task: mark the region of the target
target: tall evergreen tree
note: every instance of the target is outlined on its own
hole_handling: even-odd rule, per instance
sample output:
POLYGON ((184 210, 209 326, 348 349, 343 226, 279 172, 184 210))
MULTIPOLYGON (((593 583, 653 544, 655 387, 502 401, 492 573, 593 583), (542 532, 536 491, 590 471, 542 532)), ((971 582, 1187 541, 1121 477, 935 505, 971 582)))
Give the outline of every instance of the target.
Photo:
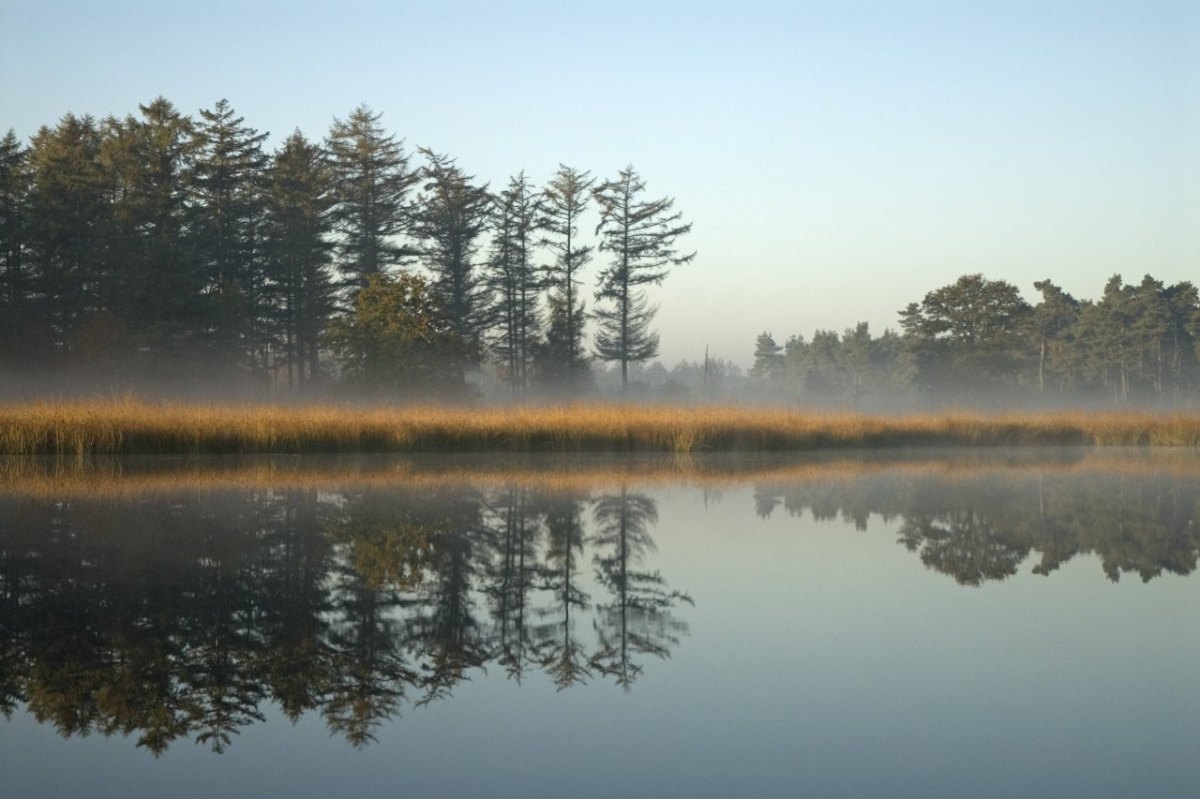
POLYGON ((482 235, 489 225, 492 201, 486 185, 476 185, 474 177, 463 172, 451 158, 423 148, 421 152, 428 162, 423 171, 425 182, 415 221, 415 230, 421 243, 424 263, 434 277, 433 288, 462 348, 459 367, 463 372, 469 364, 478 363, 482 353, 482 336, 489 319, 486 291, 474 262, 482 235))
POLYGON ((420 180, 420 172, 409 168, 409 159, 402 144, 380 126, 381 114, 372 111, 365 105, 359 105, 345 121, 335 119, 326 142, 335 181, 337 202, 333 211, 333 222, 340 236, 338 251, 340 268, 352 293, 362 288, 371 275, 384 273, 407 262, 417 252, 404 239, 412 224, 408 197, 410 189, 420 180))
POLYGON ((266 368, 267 329, 264 321, 266 316, 265 267, 261 243, 262 185, 268 159, 261 146, 267 135, 247 126, 223 98, 211 109, 200 110, 200 118, 193 131, 193 153, 188 174, 190 238, 204 292, 217 306, 216 318, 209 337, 221 356, 246 362, 253 369, 266 368))
POLYGON ((610 303, 595 312, 600 325, 596 341, 596 353, 601 359, 620 363, 623 387, 628 387, 628 364, 647 360, 658 353, 659 338, 649 327, 657 308, 648 305, 643 286, 661 283, 671 267, 689 262, 696 253, 682 254, 675 248, 677 239, 691 230, 691 223, 680 224, 681 213, 672 213, 673 199, 642 200, 645 185, 631 165, 620 171, 618 178, 601 184, 592 191, 602 216, 595 232, 600 236, 599 250, 610 254, 612 261, 600 272, 596 300, 610 303))
POLYGON ((288 387, 309 385, 319 373, 320 336, 327 326, 334 307, 334 286, 331 272, 330 211, 334 202, 332 178, 321 147, 311 143, 297 130, 285 142, 272 160, 266 197, 266 248, 276 334, 282 349, 288 387))
POLYGON ((161 97, 139 107, 142 118, 126 120, 127 140, 132 149, 131 173, 125 180, 130 185, 131 224, 138 237, 136 258, 128 267, 129 317, 138 345, 153 355, 158 363, 177 370, 185 366, 178 361, 184 352, 195 353, 195 346, 214 322, 213 306, 203 295, 203 278, 195 266, 195 259, 184 241, 186 192, 183 179, 192 148, 192 119, 179 113, 169 101, 161 97))
POLYGON ((1038 387, 1040 392, 1045 392, 1047 369, 1058 378, 1060 393, 1071 380, 1071 366, 1070 349, 1073 338, 1073 329, 1079 319, 1080 302, 1047 279, 1033 283, 1034 287, 1042 293, 1042 301, 1033 308, 1031 319, 1032 328, 1038 348, 1038 387))
POLYGON ((1123 404, 1129 400, 1133 367, 1136 360, 1136 352, 1128 332, 1134 318, 1133 287, 1126 285, 1120 275, 1113 275, 1107 282, 1100 300, 1083 308, 1078 326, 1077 338, 1086 345, 1083 361, 1089 377, 1100 382, 1111 394, 1116 403, 1123 404))
POLYGON ((522 172, 511 180, 507 188, 494 198, 492 250, 488 263, 488 284, 496 301, 496 318, 493 351, 504 367, 505 377, 513 393, 522 393, 528 388, 530 368, 540 327, 541 316, 538 301, 542 285, 541 275, 534 261, 537 233, 541 223, 541 201, 522 172))
POLYGON ((1169 312, 1167 340, 1171 375, 1169 385, 1173 402, 1178 404, 1197 387, 1200 377, 1197 373, 1197 360, 1200 355, 1200 303, 1200 296, 1195 285, 1188 280, 1168 287, 1163 291, 1169 312))
POLYGON ((580 242, 580 220, 588 205, 594 181, 590 173, 560 164, 558 171, 546 187, 543 226, 547 234, 543 240, 555 258, 546 268, 547 285, 550 290, 548 301, 549 319, 546 343, 542 353, 540 372, 547 381, 564 384, 569 391, 577 391, 586 374, 588 358, 584 343, 584 325, 587 318, 586 307, 579 293, 581 269, 591 260, 593 248, 580 242))
POLYGON ((93 118, 67 114, 55 128, 43 127, 34 137, 29 158, 32 180, 30 200, 30 230, 34 268, 33 292, 38 306, 36 328, 41 328, 35 348, 42 351, 46 346, 68 354, 77 340, 77 324, 90 312, 96 310, 98 289, 94 267, 98 260, 98 221, 104 217, 104 198, 98 160, 101 139, 99 130, 93 118))
POLYGON ((26 290, 25 265, 23 256, 26 245, 27 206, 30 184, 28 151, 10 129, 0 143, 0 305, 14 304, 22 299, 26 290))
POLYGON ((784 363, 783 348, 777 344, 770 332, 763 332, 757 337, 754 355, 754 362, 750 372, 751 376, 765 380, 774 380, 780 377, 784 363))
POLYGON ((27 321, 25 317, 29 310, 30 277, 26 251, 28 247, 28 204, 31 185, 29 169, 29 153, 10 129, 0 143, 0 365, 25 348, 21 341, 27 321))

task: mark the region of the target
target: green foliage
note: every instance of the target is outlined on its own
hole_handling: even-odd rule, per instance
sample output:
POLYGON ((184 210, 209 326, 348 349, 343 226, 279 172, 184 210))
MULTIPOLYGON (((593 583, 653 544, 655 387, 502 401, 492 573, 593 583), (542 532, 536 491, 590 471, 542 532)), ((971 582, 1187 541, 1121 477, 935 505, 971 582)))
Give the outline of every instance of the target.
POLYGON ((331 212, 334 202, 332 173, 319 147, 308 142, 297 130, 286 141, 272 161, 265 201, 265 241, 268 287, 272 297, 271 319, 277 344, 281 349, 288 388, 307 385, 318 377, 320 369, 320 341, 336 305, 331 263, 331 212))
POLYGON ((254 371, 266 368, 270 332, 265 322, 269 300, 264 249, 261 243, 263 218, 263 184, 269 159, 260 147, 268 135, 247 127, 223 98, 210 110, 200 110, 200 120, 194 127, 190 165, 185 176, 188 191, 187 218, 189 239, 203 295, 211 301, 215 322, 207 332, 214 359, 244 364, 254 371))
POLYGON ((492 244, 486 283, 495 298, 492 351, 503 368, 503 374, 514 394, 523 393, 529 386, 531 369, 541 323, 539 299, 543 286, 541 271, 534 262, 534 251, 542 222, 541 198, 534 192, 523 172, 511 179, 507 188, 494 198, 492 244))
POLYGON ((1024 332, 1031 310, 1014 285, 1002 280, 988 280, 978 273, 961 277, 955 283, 928 293, 920 304, 911 304, 901 313, 901 324, 915 362, 916 378, 920 389, 953 397, 980 399, 995 391, 996 387, 1015 384, 1027 343, 1024 332))
POLYGON ((758 336, 754 353, 754 362, 750 372, 752 377, 773 381, 781 378, 785 362, 782 346, 778 345, 772 335, 768 332, 763 332, 758 336))
POLYGON ((482 238, 489 225, 492 201, 486 185, 476 185, 474 176, 465 174, 448 156, 421 149, 428 162, 422 173, 425 181, 416 212, 415 235, 422 243, 421 252, 423 264, 434 275, 433 290, 450 323, 460 345, 455 353, 449 353, 461 375, 468 365, 478 363, 482 356, 484 332, 488 325, 489 299, 474 262, 482 238))
POLYGON ((380 125, 381 114, 373 112, 365 105, 359 105, 345 121, 335 119, 326 142, 336 189, 336 203, 332 212, 332 221, 339 234, 339 265, 349 284, 355 290, 364 286, 369 277, 408 263, 415 254, 414 248, 399 237, 411 232, 412 223, 408 194, 421 177, 419 172, 409 168, 409 159, 401 144, 380 125))
POLYGON ((590 173, 560 164, 558 171, 545 188, 544 215, 541 225, 546 234, 543 242, 553 255, 553 261, 545 267, 549 314, 547 336, 539 358, 539 374, 543 382, 562 386, 569 392, 579 391, 587 380, 588 357, 584 343, 584 325, 588 317, 585 304, 579 294, 581 270, 591 261, 593 248, 580 242, 579 220, 587 207, 594 181, 590 173))
POLYGON ((649 304, 642 286, 661 284, 671 267, 690 262, 696 253, 684 254, 676 249, 677 239, 691 231, 691 223, 680 224, 681 214, 672 210, 675 201, 668 197, 652 200, 642 200, 645 185, 631 165, 620 171, 617 178, 597 186, 593 192, 601 217, 595 232, 600 236, 599 250, 609 254, 611 259, 599 274, 595 299, 609 303, 594 312, 599 325, 595 347, 596 353, 601 359, 620 363, 623 387, 628 385, 628 364, 647 360, 658 353, 659 338, 649 327, 657 308, 649 304))
POLYGON ((408 396, 435 391, 462 391, 461 373, 447 355, 461 350, 462 345, 450 321, 442 312, 424 280, 418 276, 403 272, 393 277, 376 274, 369 277, 366 285, 356 296, 352 315, 336 321, 331 330, 331 343, 343 360, 346 378, 350 383, 380 395, 408 396))

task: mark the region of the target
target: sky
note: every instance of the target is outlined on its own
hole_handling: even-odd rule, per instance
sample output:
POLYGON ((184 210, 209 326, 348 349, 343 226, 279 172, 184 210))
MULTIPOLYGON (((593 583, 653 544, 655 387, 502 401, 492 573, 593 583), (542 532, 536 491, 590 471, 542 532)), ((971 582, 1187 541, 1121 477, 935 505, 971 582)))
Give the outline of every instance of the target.
POLYGON ((520 170, 541 184, 564 162, 607 179, 631 163, 645 180, 648 199, 669 195, 693 230, 679 245, 698 254, 650 292, 665 365, 717 356, 748 367, 758 333, 771 332, 778 340, 867 321, 873 333, 898 326, 897 311, 961 275, 976 272, 1013 283, 1034 302, 1033 281, 1049 278, 1080 298, 1097 298, 1109 276, 1200 282, 1200 3, 947 0, 872 2, 431 2, 220 2, 0 0, 0 128, 26 138, 68 113, 125 116, 160 94, 191 115, 223 98, 274 146, 296 128, 315 140, 362 102, 384 115, 381 122, 413 151, 420 145, 456 157, 463 168, 497 189, 520 170))

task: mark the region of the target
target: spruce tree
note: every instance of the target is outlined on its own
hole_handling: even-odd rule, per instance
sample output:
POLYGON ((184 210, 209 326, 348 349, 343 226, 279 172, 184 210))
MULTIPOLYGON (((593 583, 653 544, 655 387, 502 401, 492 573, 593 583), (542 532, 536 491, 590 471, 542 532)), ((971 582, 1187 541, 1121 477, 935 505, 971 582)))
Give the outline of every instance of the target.
POLYGON ((126 266, 126 283, 129 292, 127 317, 138 346, 160 365, 181 373, 187 367, 179 361, 184 353, 195 354, 195 347, 214 323, 213 306, 203 294, 204 279, 196 268, 194 257, 184 238, 186 189, 184 178, 193 143, 191 118, 179 113, 169 101, 161 97, 139 107, 141 116, 125 122, 131 172, 125 179, 129 189, 129 223, 137 238, 134 260, 126 266))
POLYGON ((0 364, 4 364, 27 347, 21 343, 27 321, 25 317, 30 310, 29 294, 30 288, 29 264, 27 259, 28 237, 28 207, 30 184, 28 151, 10 129, 0 144, 0 364))
POLYGON ((585 304, 579 295, 582 268, 591 260, 593 247, 580 243, 580 220, 588 205, 594 180, 588 172, 562 165, 545 190, 543 226, 547 234, 543 240, 555 258, 546 268, 546 280, 550 293, 548 299, 549 316, 547 337, 542 354, 539 372, 546 381, 563 383, 571 391, 578 390, 587 372, 587 355, 583 341, 584 325, 587 317, 585 304))
POLYGON ((658 353, 659 338, 649 327, 657 308, 649 305, 643 286, 661 284, 671 267, 689 262, 696 253, 682 254, 675 248, 676 240, 690 231, 691 223, 680 224, 681 214, 670 212, 675 202, 669 197, 653 200, 641 199, 646 186, 632 166, 627 166, 617 178, 595 187, 593 194, 602 216, 596 230, 600 238, 599 250, 610 254, 611 260, 601 272, 595 298, 609 303, 595 312, 599 325, 596 341, 596 353, 601 359, 620 363, 623 387, 628 387, 628 364, 647 360, 658 353))
POLYGON ((272 160, 265 200, 266 208, 265 233, 269 284, 272 296, 272 315, 276 339, 282 349, 288 387, 309 385, 319 373, 320 336, 327 326, 334 307, 330 210, 334 202, 332 178, 321 147, 311 143, 297 130, 284 143, 272 160))
POLYGON ((474 260, 479 248, 479 241, 490 223, 492 199, 486 185, 476 185, 474 177, 463 172, 451 158, 422 148, 421 152, 428 162, 423 171, 425 182, 418 204, 415 225, 424 265, 433 275, 433 290, 463 350, 451 356, 458 359, 460 371, 464 371, 468 365, 478 363, 482 355, 482 335, 489 321, 487 289, 482 282, 474 260))
POLYGON ((30 179, 28 167, 28 151, 10 129, 0 143, 0 307, 18 304, 24 297, 26 286, 24 252, 26 245, 27 205, 30 187, 30 179))
POLYGON ((534 261, 538 230, 541 225, 541 200, 522 173, 511 179, 507 188, 494 198, 492 250, 488 263, 488 284, 496 301, 493 351, 504 367, 506 379, 514 393, 523 393, 528 386, 529 373, 541 321, 538 299, 542 285, 541 274, 534 261))
POLYGON ((33 139, 29 159, 32 182, 29 213, 31 251, 34 267, 31 287, 36 310, 30 324, 39 332, 31 341, 39 350, 48 347, 58 352, 69 353, 78 339, 78 324, 97 308, 98 280, 94 268, 99 261, 98 222, 104 215, 104 198, 98 160, 101 139, 98 127, 92 117, 67 114, 54 128, 42 127, 33 139))
POLYGON ((210 110, 202 110, 193 134, 191 167, 187 176, 189 195, 189 236, 205 295, 214 301, 216 318, 210 336, 221 357, 246 361, 254 369, 266 367, 265 356, 267 341, 263 253, 260 238, 262 215, 262 183, 268 158, 260 148, 267 135, 247 126, 223 98, 210 110))
POLYGON ((333 223, 340 236, 338 249, 339 267, 352 294, 362 288, 371 275, 384 273, 409 261, 416 251, 404 238, 410 231, 412 222, 407 194, 420 178, 420 173, 409 168, 409 159, 401 142, 385 132, 380 124, 381 114, 372 111, 365 105, 359 105, 345 121, 335 119, 326 142, 335 182, 337 202, 333 210, 333 223))

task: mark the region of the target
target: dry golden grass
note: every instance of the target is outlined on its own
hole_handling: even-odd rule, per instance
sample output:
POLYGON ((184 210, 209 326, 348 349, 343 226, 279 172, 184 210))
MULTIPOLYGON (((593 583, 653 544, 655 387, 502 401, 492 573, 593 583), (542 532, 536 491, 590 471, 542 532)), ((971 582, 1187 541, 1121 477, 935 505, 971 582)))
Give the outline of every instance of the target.
POLYGON ((404 452, 611 452, 800 451, 822 449, 928 446, 1061 445, 1101 445, 1200 446, 1200 413, 1078 412, 988 414, 968 412, 891 416, 760 408, 594 405, 468 409, 431 407, 367 408, 348 406, 209 405, 154 403, 128 399, 84 402, 44 402, 0 406, 0 454, 29 455, 228 454, 404 452))

